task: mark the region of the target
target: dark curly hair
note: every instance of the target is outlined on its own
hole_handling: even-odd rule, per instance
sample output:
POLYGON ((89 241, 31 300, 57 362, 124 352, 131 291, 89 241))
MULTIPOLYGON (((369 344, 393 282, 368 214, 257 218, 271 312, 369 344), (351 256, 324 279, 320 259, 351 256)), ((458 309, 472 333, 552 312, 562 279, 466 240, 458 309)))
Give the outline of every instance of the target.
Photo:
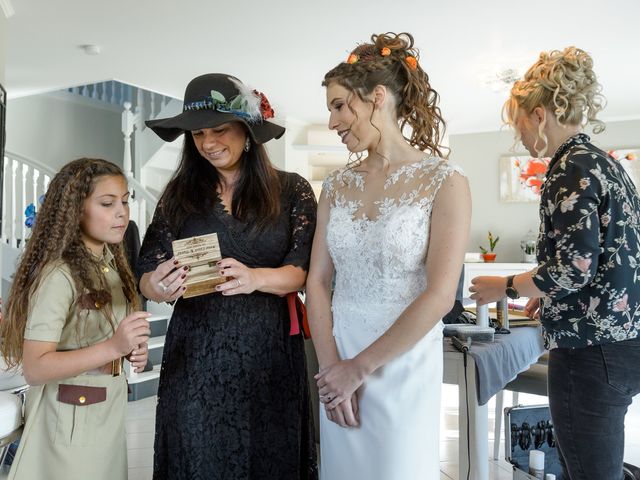
POLYGON ((411 135, 405 137, 409 144, 431 154, 444 157, 441 141, 446 126, 438 104, 440 95, 431 87, 427 73, 420 66, 418 50, 414 48, 414 40, 412 35, 408 33, 397 34, 389 32, 371 35, 371 43, 365 43, 358 46, 353 50, 347 61, 341 63, 326 73, 322 85, 326 87, 335 82, 355 94, 363 101, 368 102, 365 96, 371 93, 377 85, 384 85, 396 98, 396 113, 402 132, 407 124, 411 127, 411 135))
MULTIPOLYGON (((23 353, 24 332, 29 312, 29 299, 41 282, 46 267, 61 259, 69 268, 77 291, 74 306, 77 315, 86 314, 86 299, 101 299, 101 311, 115 331, 109 286, 99 263, 85 245, 81 237, 81 217, 86 199, 91 195, 98 180, 105 176, 125 176, 117 165, 101 159, 82 158, 68 163, 53 178, 46 193, 44 202, 38 213, 31 237, 20 260, 10 292, 4 319, 0 325, 0 334, 3 338, 2 349, 3 358, 9 367, 15 367, 22 361, 23 353)), ((124 293, 130 304, 137 308, 138 298, 135 283, 122 243, 108 245, 115 258, 117 270, 122 281, 124 293)))

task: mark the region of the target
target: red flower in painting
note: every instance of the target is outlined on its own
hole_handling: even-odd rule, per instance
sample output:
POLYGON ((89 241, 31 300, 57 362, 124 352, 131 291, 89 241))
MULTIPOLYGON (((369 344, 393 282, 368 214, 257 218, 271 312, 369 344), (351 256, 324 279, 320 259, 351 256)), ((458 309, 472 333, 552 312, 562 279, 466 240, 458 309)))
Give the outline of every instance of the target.
POLYGON ((535 194, 539 195, 543 183, 550 159, 546 158, 543 159, 531 158, 523 165, 516 165, 521 167, 520 179, 523 185, 531 189, 535 194))

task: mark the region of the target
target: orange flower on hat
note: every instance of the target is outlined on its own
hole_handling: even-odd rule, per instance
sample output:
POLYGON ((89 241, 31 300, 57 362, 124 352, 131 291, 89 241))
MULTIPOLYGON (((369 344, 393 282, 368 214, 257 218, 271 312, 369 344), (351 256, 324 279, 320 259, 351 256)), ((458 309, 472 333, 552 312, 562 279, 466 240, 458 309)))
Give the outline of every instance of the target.
POLYGON ((357 54, 351 53, 353 54, 350 54, 347 60, 348 65, 349 64, 353 64, 357 62, 359 58, 357 54))
POLYGON ((405 61, 411 70, 416 70, 417 68, 418 63, 416 58, 412 56, 407 56, 409 57, 406 57, 405 61))
POLYGON ((385 47, 381 49, 381 55, 384 56, 389 56, 391 54, 391 50, 387 47, 385 47))

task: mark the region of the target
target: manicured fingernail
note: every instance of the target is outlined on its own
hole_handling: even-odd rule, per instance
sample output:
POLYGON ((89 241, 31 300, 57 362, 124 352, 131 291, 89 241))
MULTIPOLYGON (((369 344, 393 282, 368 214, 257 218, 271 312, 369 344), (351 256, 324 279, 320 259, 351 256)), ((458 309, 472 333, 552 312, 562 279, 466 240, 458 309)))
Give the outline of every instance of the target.
POLYGON ((217 291, 221 290, 221 286, 216 286, 216 290, 219 290, 217 291))
POLYGON ((186 278, 186 274, 183 274, 181 277, 182 279, 186 278))

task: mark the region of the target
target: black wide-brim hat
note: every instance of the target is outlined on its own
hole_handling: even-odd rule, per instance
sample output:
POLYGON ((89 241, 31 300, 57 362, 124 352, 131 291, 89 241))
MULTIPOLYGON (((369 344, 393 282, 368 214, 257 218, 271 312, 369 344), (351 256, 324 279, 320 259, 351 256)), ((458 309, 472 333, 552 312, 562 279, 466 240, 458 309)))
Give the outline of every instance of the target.
POLYGON ((265 95, 255 90, 251 90, 236 78, 226 74, 216 73, 201 75, 190 81, 185 90, 183 112, 170 118, 151 120, 145 122, 158 136, 167 142, 171 142, 186 131, 198 130, 204 128, 212 128, 228 122, 238 121, 244 124, 254 143, 262 144, 272 139, 278 139, 284 134, 285 128, 266 120, 273 117, 273 112, 265 95))

